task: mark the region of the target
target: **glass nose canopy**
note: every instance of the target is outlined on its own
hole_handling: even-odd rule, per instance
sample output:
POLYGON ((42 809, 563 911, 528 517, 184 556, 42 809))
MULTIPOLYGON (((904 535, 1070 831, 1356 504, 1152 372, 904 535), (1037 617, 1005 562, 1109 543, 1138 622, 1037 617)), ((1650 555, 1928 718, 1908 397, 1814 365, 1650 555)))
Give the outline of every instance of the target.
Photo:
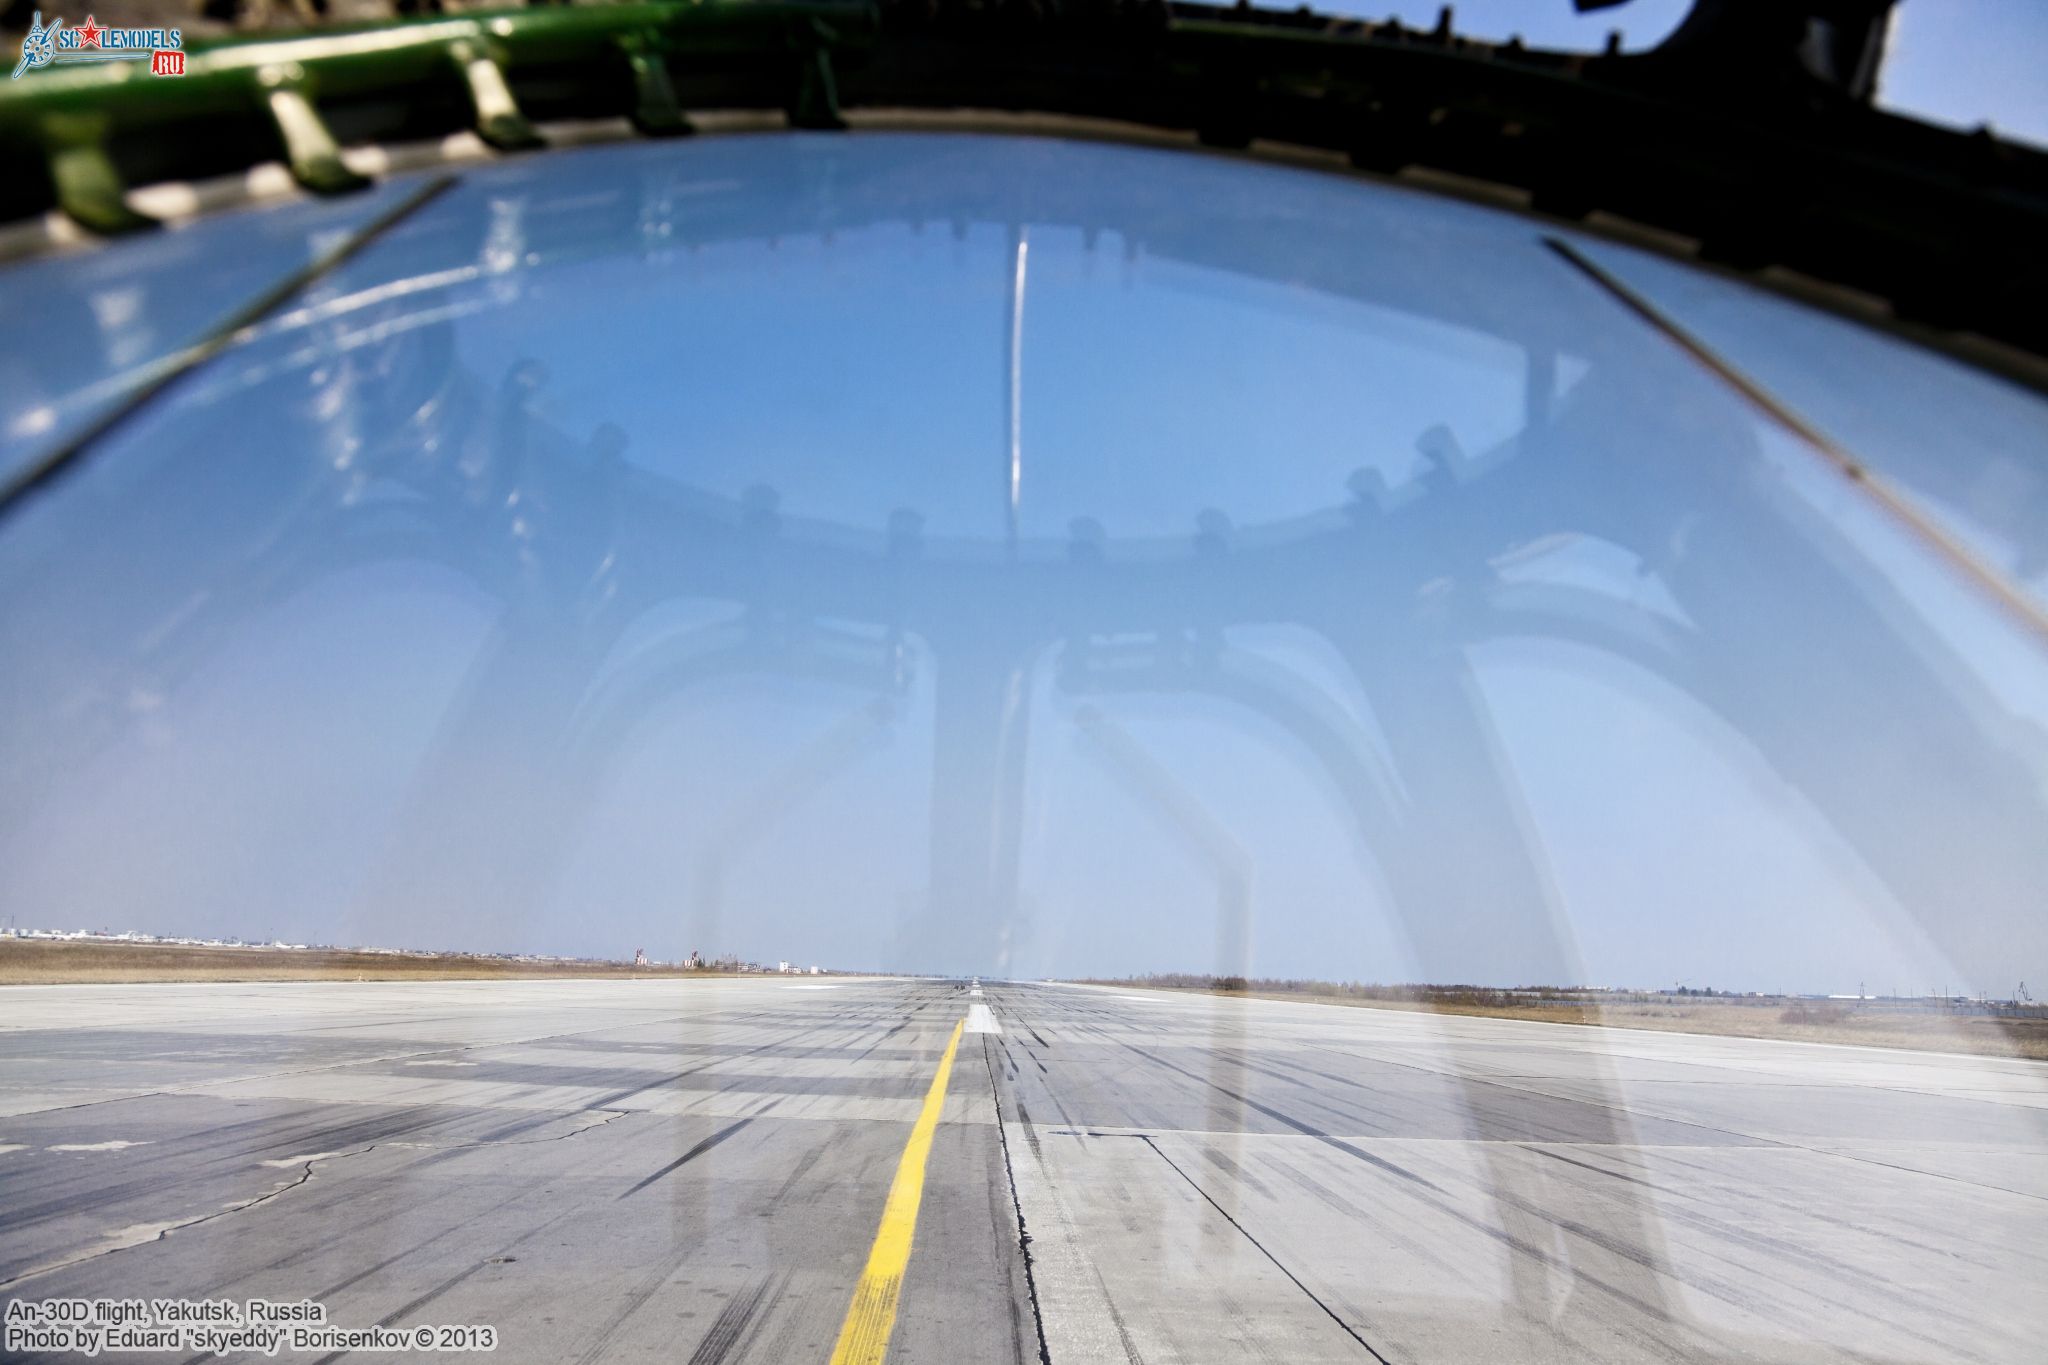
MULTIPOLYGON (((1498 984, 1710 982, 1731 989, 1998 987, 2010 959, 2048 945, 2030 897, 2048 877, 2048 661, 2036 632, 1775 419, 1561 258, 1538 222, 1349 178, 1165 150, 972 136, 774 135, 552 153, 474 171, 123 422, 0 525, 1 858, 15 898, 55 922, 320 942, 605 955, 716 953, 853 967, 1067 976, 1168 970, 1498 984)), ((2042 601, 2048 447, 2039 399, 1909 348, 1608 245, 1579 247, 1769 386, 1816 397, 1810 420, 1953 402, 1974 414, 1948 449, 1881 439, 1856 453, 2023 600, 2042 601)), ((152 319, 145 305, 71 307, 72 351, 134 357, 152 319)), ((47 262, 14 271, 90 306, 93 282, 47 262)), ((185 230, 247 234, 251 214, 185 230)))

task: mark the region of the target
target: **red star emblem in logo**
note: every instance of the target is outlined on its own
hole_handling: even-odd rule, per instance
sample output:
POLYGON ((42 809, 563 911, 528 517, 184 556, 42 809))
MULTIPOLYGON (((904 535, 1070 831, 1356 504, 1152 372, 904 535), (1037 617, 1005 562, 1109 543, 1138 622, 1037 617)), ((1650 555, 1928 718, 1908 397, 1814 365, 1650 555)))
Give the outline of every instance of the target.
POLYGON ((79 48, 99 48, 102 31, 97 25, 94 17, 89 14, 83 25, 77 26, 75 30, 78 34, 79 48))

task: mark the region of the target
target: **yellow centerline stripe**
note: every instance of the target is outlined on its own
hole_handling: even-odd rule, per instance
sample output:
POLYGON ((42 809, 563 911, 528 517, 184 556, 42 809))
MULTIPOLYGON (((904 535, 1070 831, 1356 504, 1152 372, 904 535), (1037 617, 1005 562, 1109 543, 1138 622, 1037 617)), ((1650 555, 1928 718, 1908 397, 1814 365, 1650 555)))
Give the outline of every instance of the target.
POLYGON ((909 1260, 930 1150, 965 1019, 955 1025, 897 1168, 869 1259, 857 1285, 831 1358, 831 1365, 880 1365, 884 1358, 895 1321, 902 1280, 909 1260))

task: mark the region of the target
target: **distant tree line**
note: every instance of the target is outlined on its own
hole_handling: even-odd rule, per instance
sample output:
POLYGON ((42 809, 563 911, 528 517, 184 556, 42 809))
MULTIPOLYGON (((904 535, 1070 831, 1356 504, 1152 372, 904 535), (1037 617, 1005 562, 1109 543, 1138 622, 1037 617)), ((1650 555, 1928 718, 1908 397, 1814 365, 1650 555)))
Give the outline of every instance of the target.
MULTIPOLYGON (((1612 998, 1611 993, 1571 987, 1527 986, 1496 988, 1465 984, 1378 983, 1336 982, 1309 979, 1249 978, 1244 976, 1167 972, 1096 981, 1092 984, 1214 991, 1228 993, 1295 994, 1380 1001, 1493 1007, 1547 1002, 1577 1003, 1594 998, 1612 998)), ((1709 988, 1683 990, 1683 994, 1706 996, 1725 994, 1709 988)))
POLYGON ((1733 991, 1681 985, 1662 990, 1545 986, 1488 987, 1469 984, 1368 983, 1175 972, 1162 972, 1111 979, 1090 978, 1090 984, 1206 991, 1230 994, 1291 995, 1483 1009, 1510 1007, 1671 1003, 1675 1000, 1711 999, 1735 1005, 1783 1008, 1782 1023, 1834 1024, 1865 1015, 1933 1012, 2048 1021, 2048 1004, 2027 999, 1988 1000, 1949 995, 1920 997, 1864 997, 1847 1000, 1733 991))

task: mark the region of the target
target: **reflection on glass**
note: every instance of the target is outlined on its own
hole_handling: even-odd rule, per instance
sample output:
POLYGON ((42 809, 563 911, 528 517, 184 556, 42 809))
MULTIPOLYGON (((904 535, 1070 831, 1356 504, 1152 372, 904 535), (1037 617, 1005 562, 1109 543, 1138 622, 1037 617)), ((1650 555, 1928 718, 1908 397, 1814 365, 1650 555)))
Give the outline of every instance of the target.
MULTIPOLYGON (((1096 975, 1182 966, 1262 974, 1468 981, 1993 988, 2047 933, 2032 904, 2048 873, 2043 652, 1717 381, 1557 261, 1524 221, 1336 178, 1144 150, 974 138, 781 136, 568 153, 479 171, 142 412, 0 534, 1 747, 16 778, 0 797, 0 848, 13 896, 52 920, 288 938, 608 953, 624 942, 917 969, 1096 975)), ((2034 478, 2038 412, 2007 397, 1988 461, 2034 478)), ((1901 383, 1976 384, 1917 352, 1885 347, 1872 411, 1901 383)), ((1765 347, 1782 306, 1723 291, 1715 317, 1765 347)), ((2000 502, 2020 572, 2040 520, 2000 502)))
POLYGON ((28 466, 83 435, 94 421, 158 374, 182 349, 197 344, 253 300, 289 281, 350 232, 387 210, 410 188, 402 179, 345 198, 291 202, 217 216, 198 225, 163 230, 108 250, 86 249, 40 261, 0 266, 0 295, 7 303, 0 320, 0 481, 9 481, 28 466))
POLYGON ((1936 356, 1867 328, 1654 256, 1601 243, 1580 242, 1579 247, 1659 309, 1852 452, 1876 473, 1901 487, 1975 554, 2048 607, 2048 400, 1997 377, 1936 356))

